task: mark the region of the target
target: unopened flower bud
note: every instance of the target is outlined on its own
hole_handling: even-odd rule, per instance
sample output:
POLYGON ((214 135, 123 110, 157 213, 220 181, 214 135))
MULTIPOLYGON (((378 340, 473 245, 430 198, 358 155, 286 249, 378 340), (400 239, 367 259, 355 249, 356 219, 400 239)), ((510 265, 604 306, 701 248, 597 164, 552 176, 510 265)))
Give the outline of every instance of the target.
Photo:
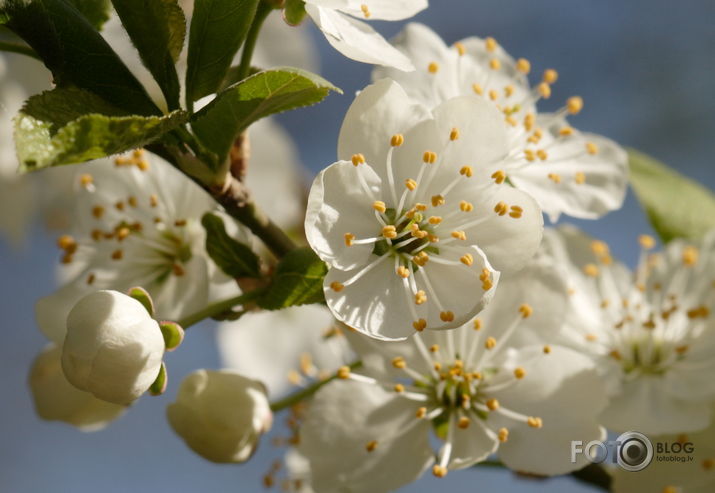
POLYGON ((51 343, 37 356, 30 371, 29 383, 33 398, 36 412, 41 419, 65 422, 78 428, 83 431, 96 431, 104 428, 112 421, 122 415, 127 407, 107 402, 96 398, 92 394, 79 390, 68 382, 61 368, 61 347, 51 343))
POLYGON ((180 386, 176 401, 167 407, 167 416, 170 424, 174 430, 194 452, 211 461, 219 463, 237 463, 247 461, 256 449, 260 436, 271 428, 272 416, 264 385, 257 381, 228 370, 212 371, 202 369, 191 374, 183 380, 180 386))
POLYGON ((81 299, 70 311, 67 321, 67 331, 62 354, 62 367, 69 382, 79 389, 89 392, 100 399, 118 404, 129 404, 147 391, 159 374, 165 347, 164 339, 158 323, 149 314, 143 305, 135 299, 115 291, 97 291, 81 299))

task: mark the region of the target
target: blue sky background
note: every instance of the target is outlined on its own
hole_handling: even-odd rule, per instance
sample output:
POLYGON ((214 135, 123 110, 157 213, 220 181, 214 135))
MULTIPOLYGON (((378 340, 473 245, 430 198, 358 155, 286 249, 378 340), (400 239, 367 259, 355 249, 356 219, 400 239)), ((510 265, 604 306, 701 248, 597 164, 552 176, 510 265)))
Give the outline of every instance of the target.
MULTIPOLYGON (((715 188, 715 117, 715 61, 715 2, 700 0, 667 1, 663 0, 431 0, 431 8, 417 17, 451 42, 470 35, 493 36, 512 54, 530 59, 535 73, 552 66, 561 74, 551 102, 555 106, 571 95, 580 94, 586 102, 585 110, 571 121, 578 128, 602 134, 653 155, 711 188, 715 188)), ((249 493, 263 491, 259 478, 279 452, 266 439, 255 459, 243 466, 216 466, 190 453, 171 431, 164 417, 165 406, 171 401, 182 376, 198 367, 215 368, 219 365, 211 324, 192 329, 181 349, 168 357, 171 382, 166 396, 142 398, 127 415, 103 432, 85 435, 63 424, 42 422, 34 414, 26 382, 28 366, 44 342, 33 320, 33 300, 54 290, 55 240, 37 228, 20 252, 0 242, 0 393, 0 491, 8 493, 166 491, 177 493, 201 491, 249 493)), ((346 91, 344 96, 333 95, 321 105, 280 118, 298 143, 302 160, 313 173, 334 161, 339 123, 355 92, 368 82, 370 67, 344 59, 330 48, 318 33, 313 31, 321 51, 322 75, 346 91)), ((566 479, 544 481, 520 480, 503 471, 469 470, 438 480, 428 477, 403 489, 407 492, 428 492, 447 487, 453 491, 552 492, 586 492, 594 490, 566 479)), ((617 256, 632 264, 637 256, 636 237, 650 229, 631 195, 623 209, 597 222, 579 222, 584 229, 608 241, 617 256)), ((381 32, 391 36, 401 28, 399 23, 376 23, 381 32)))

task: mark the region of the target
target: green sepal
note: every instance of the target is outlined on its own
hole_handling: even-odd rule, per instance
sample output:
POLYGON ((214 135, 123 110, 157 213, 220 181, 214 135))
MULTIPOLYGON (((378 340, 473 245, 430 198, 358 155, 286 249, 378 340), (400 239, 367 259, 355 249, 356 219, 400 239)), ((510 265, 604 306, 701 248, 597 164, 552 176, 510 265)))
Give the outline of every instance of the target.
POLYGON ((155 309, 153 301, 150 295, 144 288, 140 287, 133 287, 128 290, 127 295, 133 298, 141 303, 149 314, 153 319, 155 315, 155 309))

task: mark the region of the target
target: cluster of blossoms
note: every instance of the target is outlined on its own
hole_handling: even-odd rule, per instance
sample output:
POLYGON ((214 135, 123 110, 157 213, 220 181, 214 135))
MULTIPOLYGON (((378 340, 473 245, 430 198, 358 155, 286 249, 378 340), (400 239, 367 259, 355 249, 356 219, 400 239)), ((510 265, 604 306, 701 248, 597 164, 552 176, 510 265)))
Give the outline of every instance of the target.
MULTIPOLYGON (((450 46, 422 24, 409 24, 390 44, 362 20, 403 20, 426 8, 427 0, 306 0, 300 5, 335 49, 356 60, 377 65, 371 83, 357 94, 341 124, 336 161, 317 174, 306 196, 292 142, 272 120, 262 120, 237 137, 231 157, 256 164, 236 174, 255 199, 282 229, 306 241, 321 268, 320 288, 293 298, 326 304, 284 303, 278 311, 260 301, 272 288, 287 289, 281 255, 264 250, 254 234, 267 220, 243 221, 221 205, 228 188, 189 177, 174 163, 140 149, 56 172, 57 207, 71 223, 59 239, 62 287, 37 302, 36 319, 49 343, 31 366, 30 385, 38 414, 91 432, 107 426, 145 393, 162 394, 169 383, 164 355, 182 344, 184 328, 211 316, 220 320, 218 343, 225 370, 196 370, 179 383, 175 401, 167 407, 167 422, 194 452, 217 464, 249 461, 278 411, 290 408, 286 489, 306 492, 392 492, 430 471, 437 478, 495 457, 513 472, 541 476, 565 475, 589 465, 586 454, 569 461, 572 442, 605 441, 608 432, 640 431, 670 441, 697 443, 697 464, 685 474, 658 463, 639 476, 615 472, 613 491, 667 493, 705 493, 714 487, 715 325, 715 231, 692 243, 675 239, 655 254, 656 240, 642 235, 640 260, 633 272, 612 257, 608 245, 570 227, 544 228, 544 214, 554 223, 563 215, 593 220, 621 207, 627 188, 627 153, 603 136, 579 132, 566 119, 584 109, 583 99, 573 95, 554 113, 539 113, 538 101, 550 98, 559 73, 547 68, 536 85, 530 85, 531 62, 513 58, 492 38, 467 38, 450 46), (208 213, 222 220, 227 238, 221 246, 202 221, 208 213), (225 265, 234 261, 240 274, 225 265)), ((134 70, 139 63, 114 17, 103 34, 134 70)), ((266 47, 260 62, 270 66, 286 55, 266 47)), ((276 481, 277 467, 264 478, 268 487, 276 481)), ((190 18, 192 4, 180 2, 190 18)), ((148 90, 157 102, 164 96, 148 90)), ((211 104, 212 95, 196 103, 211 104)))

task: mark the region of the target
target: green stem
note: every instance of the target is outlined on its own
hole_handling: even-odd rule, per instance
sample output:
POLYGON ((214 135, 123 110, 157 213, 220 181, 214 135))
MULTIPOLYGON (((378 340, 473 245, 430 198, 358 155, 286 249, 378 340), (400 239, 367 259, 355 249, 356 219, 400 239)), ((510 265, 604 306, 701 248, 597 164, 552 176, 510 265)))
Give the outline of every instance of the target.
POLYGON ((263 293, 264 289, 258 289, 232 298, 213 303, 198 311, 183 318, 177 322, 184 330, 195 324, 207 318, 219 315, 231 309, 236 305, 243 304, 254 299, 263 293))
MULTIPOLYGON (((274 413, 291 407, 310 397, 325 385, 338 378, 336 373, 335 375, 320 381, 318 381, 309 386, 286 397, 270 404, 270 408, 274 413)), ((361 361, 357 361, 347 366, 352 370, 359 369, 362 365, 361 361)))
POLYGON ((258 7, 252 24, 247 35, 244 45, 238 71, 238 80, 242 80, 246 78, 250 72, 251 66, 251 60, 262 25, 267 17, 274 8, 266 3, 261 2, 258 7))
POLYGON ((0 41, 0 51, 10 52, 24 55, 33 58, 37 60, 41 60, 39 56, 31 47, 16 43, 3 41, 0 41))

